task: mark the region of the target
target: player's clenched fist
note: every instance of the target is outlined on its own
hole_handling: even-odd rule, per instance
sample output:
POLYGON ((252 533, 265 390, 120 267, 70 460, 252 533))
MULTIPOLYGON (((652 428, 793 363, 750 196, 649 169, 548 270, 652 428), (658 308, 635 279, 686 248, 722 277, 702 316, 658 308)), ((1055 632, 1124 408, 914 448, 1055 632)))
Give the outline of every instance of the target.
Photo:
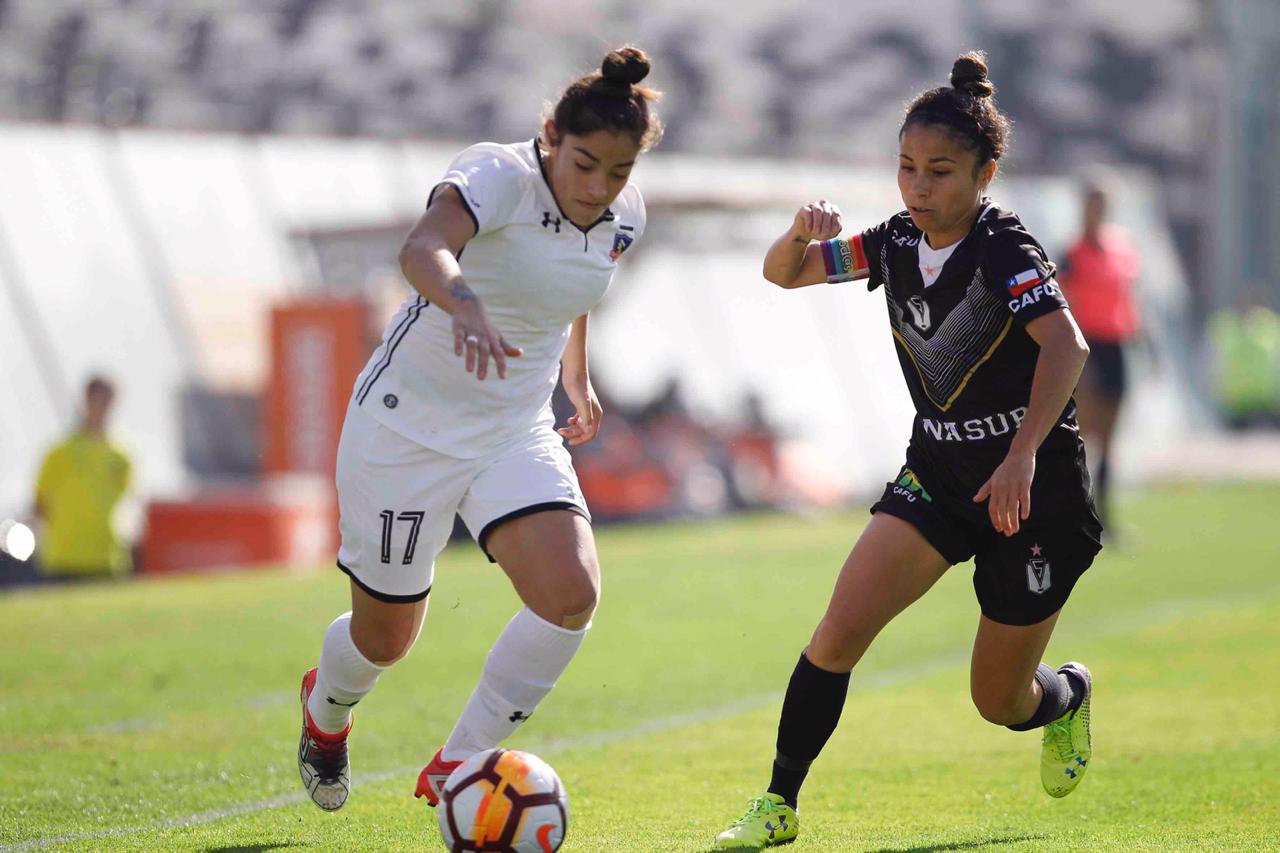
POLYGON ((824 240, 836 238, 842 230, 841 214, 838 207, 824 199, 806 205, 797 210, 792 228, 795 240, 806 242, 813 240, 824 240))

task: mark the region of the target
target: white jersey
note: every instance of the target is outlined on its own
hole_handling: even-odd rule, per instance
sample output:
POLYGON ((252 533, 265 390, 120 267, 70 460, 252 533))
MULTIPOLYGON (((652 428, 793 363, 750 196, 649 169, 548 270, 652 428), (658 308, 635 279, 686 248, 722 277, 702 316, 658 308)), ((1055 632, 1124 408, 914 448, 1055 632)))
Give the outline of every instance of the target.
POLYGON ((489 319, 510 344, 523 349, 523 356, 507 359, 507 378, 499 379, 492 365, 484 382, 465 370, 463 358, 455 355, 451 316, 417 294, 407 299, 388 325, 383 340, 355 382, 355 403, 385 426, 430 449, 459 458, 475 458, 553 422, 550 403, 572 322, 599 302, 611 282, 619 256, 643 235, 646 209, 639 191, 629 183, 597 222, 585 231, 574 225, 560 209, 547 180, 536 141, 510 145, 482 143, 462 151, 431 195, 449 184, 457 188, 478 229, 458 259, 465 281, 484 304, 489 319))

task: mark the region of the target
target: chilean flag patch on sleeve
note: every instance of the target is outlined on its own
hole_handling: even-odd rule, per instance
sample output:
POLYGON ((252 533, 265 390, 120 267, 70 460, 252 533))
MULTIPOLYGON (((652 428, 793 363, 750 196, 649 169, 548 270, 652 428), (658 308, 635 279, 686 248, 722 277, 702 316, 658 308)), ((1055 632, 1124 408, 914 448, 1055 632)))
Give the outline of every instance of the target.
POLYGON ((1005 284, 1011 295, 1016 297, 1021 296, 1027 291, 1039 284, 1043 281, 1039 271, 1033 268, 1018 274, 1008 279, 1005 284))

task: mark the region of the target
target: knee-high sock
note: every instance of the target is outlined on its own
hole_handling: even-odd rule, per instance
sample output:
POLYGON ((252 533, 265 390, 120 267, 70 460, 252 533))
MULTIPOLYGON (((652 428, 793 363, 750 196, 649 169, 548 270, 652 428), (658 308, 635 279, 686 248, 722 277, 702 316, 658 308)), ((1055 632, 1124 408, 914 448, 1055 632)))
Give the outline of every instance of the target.
POLYGON ((1073 702, 1074 696, 1073 686, 1067 675, 1054 670, 1051 666, 1041 663, 1034 674, 1034 679, 1042 686, 1042 698, 1038 707, 1030 719, 1022 723, 1007 726, 1011 731, 1028 731, 1042 727, 1059 718, 1069 710, 1073 702))
POLYGON ((818 755, 837 726, 847 694, 851 674, 829 672, 816 666, 802 653, 790 679, 781 714, 776 745, 777 749, 769 791, 782 796, 793 807, 797 805, 799 791, 812 762, 818 755))
POLYGON ((444 746, 443 758, 448 761, 463 760, 476 753, 493 747, 512 734, 519 725, 530 717, 539 703, 553 687, 581 645, 589 626, 579 630, 569 630, 547 622, 525 607, 512 618, 490 651, 481 678, 444 746))
POLYGON ((335 619, 326 632, 319 662, 316 684, 308 700, 307 707, 313 722, 321 731, 333 733, 344 731, 350 720, 351 708, 373 688, 379 676, 387 667, 380 666, 368 660, 355 645, 350 632, 351 613, 347 612, 335 619))

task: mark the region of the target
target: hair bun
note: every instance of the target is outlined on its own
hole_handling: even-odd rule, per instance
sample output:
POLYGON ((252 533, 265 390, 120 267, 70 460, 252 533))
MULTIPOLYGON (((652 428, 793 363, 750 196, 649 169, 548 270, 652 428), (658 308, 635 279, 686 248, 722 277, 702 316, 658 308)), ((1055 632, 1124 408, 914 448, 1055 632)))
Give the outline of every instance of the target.
POLYGON ((603 81, 610 86, 627 89, 643 80, 650 72, 650 62, 644 51, 630 46, 608 52, 601 65, 601 73, 603 81))
POLYGON ((976 98, 983 98, 993 96, 995 89, 989 80, 985 54, 980 51, 972 51, 960 56, 953 65, 950 77, 951 86, 957 90, 965 92, 976 98))

